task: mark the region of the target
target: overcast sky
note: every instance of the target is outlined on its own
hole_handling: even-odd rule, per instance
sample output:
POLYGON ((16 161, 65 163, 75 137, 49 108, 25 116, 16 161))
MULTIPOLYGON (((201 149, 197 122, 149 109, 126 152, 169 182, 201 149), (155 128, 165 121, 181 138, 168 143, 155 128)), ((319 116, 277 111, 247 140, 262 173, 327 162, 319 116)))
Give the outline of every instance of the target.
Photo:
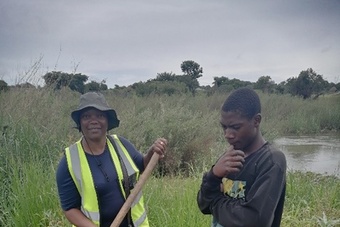
POLYGON ((0 0, 0 78, 10 84, 15 83, 23 78, 38 81, 47 71, 60 71, 70 73, 81 73, 98 82, 105 80, 110 89, 113 85, 126 86, 138 82, 156 78, 157 73, 168 72, 182 74, 180 66, 184 60, 193 60, 203 68, 203 76, 199 79, 200 85, 212 85, 214 77, 226 77, 255 82, 261 76, 269 76, 277 83, 298 75, 301 71, 311 68, 330 82, 340 82, 340 0, 209 0, 143 0, 119 1, 115 0, 89 1, 61 0, 57 1, 39 0, 0 0), (34 69, 32 77, 25 73, 34 69), (35 69, 35 63, 40 63, 35 69))

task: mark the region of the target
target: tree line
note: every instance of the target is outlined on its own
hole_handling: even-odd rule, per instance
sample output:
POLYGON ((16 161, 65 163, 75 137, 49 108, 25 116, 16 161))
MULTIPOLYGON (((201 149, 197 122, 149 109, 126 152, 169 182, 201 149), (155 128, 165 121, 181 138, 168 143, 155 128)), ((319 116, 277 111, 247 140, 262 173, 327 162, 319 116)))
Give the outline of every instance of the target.
MULTIPOLYGON (((278 84, 273 81, 270 76, 260 76, 256 82, 244 81, 235 78, 231 79, 225 76, 215 77, 214 76, 212 86, 200 86, 198 80, 203 74, 203 68, 197 63, 191 60, 187 60, 182 62, 180 66, 183 74, 179 75, 169 72, 158 73, 154 79, 150 79, 145 82, 137 82, 127 86, 121 86, 117 85, 109 89, 104 80, 99 83, 95 81, 88 82, 89 77, 80 73, 68 73, 57 71, 48 72, 42 77, 45 83, 45 87, 51 88, 57 90, 67 87, 82 94, 89 91, 98 91, 113 90, 116 94, 127 95, 133 94, 139 96, 146 96, 154 94, 165 94, 169 95, 187 93, 194 95, 198 92, 202 91, 207 93, 208 95, 217 92, 230 92, 231 90, 246 86, 261 90, 266 93, 290 94, 294 96, 299 96, 305 99, 313 97, 315 98, 322 94, 332 92, 340 91, 340 83, 330 83, 323 78, 323 76, 317 73, 311 68, 301 71, 297 77, 292 77, 278 84)), ((11 87, 4 81, 0 79, 0 92, 9 90, 11 87)), ((14 87, 27 88, 35 86, 27 83, 14 86, 14 87)))

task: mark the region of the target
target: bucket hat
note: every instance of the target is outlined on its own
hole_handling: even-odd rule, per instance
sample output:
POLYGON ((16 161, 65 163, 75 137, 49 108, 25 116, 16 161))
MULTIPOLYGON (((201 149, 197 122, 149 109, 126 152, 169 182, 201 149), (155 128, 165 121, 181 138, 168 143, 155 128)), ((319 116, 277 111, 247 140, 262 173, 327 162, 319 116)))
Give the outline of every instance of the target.
POLYGON ((95 92, 88 92, 80 96, 80 101, 79 105, 77 109, 71 113, 71 116, 74 121, 77 125, 78 130, 80 131, 80 116, 83 110, 87 109, 88 108, 94 108, 100 111, 107 113, 108 121, 108 130, 110 130, 119 126, 119 122, 120 122, 117 117, 115 110, 109 107, 107 103, 103 94, 95 92))

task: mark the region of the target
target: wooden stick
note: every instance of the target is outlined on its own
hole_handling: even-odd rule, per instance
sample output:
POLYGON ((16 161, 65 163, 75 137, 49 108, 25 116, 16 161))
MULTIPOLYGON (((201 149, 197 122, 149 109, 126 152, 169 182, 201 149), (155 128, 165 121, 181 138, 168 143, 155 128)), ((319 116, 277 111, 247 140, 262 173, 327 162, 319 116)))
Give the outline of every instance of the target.
POLYGON ((143 173, 141 175, 133 190, 126 200, 116 217, 110 226, 111 227, 119 227, 119 226, 128 212, 131 206, 139 192, 140 192, 146 181, 149 177, 153 169, 154 169, 158 162, 159 158, 159 154, 155 153, 154 153, 151 158, 143 173))

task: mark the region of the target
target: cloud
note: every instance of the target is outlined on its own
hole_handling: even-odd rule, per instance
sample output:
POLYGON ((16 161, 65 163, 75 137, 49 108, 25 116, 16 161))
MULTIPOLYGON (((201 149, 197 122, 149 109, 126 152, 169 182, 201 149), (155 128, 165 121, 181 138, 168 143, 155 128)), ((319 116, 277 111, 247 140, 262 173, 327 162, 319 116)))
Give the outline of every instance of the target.
POLYGON ((213 77, 226 76, 255 82, 261 75, 270 75, 275 82, 283 81, 311 67, 331 81, 340 76, 338 60, 340 56, 339 40, 340 34, 340 2, 336 0, 294 1, 224 1, 220 0, 206 1, 200 0, 192 1, 157 1, 153 0, 139 1, 71 1, 15 0, 0 2, 0 76, 9 81, 16 77, 22 68, 29 67, 35 59, 43 55, 41 74, 54 70, 68 72, 76 71, 89 76, 91 80, 106 80, 109 87, 116 85, 127 85, 157 77, 157 73, 166 72, 181 73, 180 64, 186 60, 194 60, 203 67, 203 76, 199 81, 205 85, 212 84, 213 77))

